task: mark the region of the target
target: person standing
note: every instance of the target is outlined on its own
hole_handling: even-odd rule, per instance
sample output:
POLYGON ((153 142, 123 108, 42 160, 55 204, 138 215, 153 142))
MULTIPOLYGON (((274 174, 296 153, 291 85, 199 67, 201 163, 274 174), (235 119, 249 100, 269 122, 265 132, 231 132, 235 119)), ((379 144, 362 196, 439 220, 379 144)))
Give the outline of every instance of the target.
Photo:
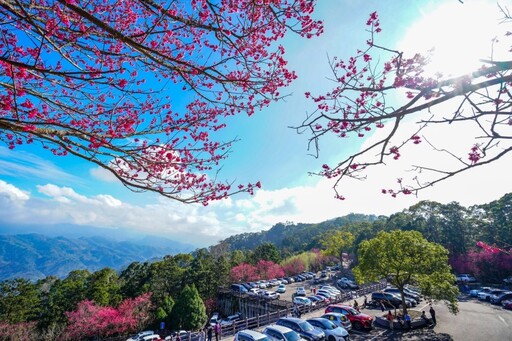
POLYGON ((207 328, 207 339, 208 341, 212 341, 213 331, 213 329, 211 325, 210 324, 207 328))
POLYGON ((363 304, 363 309, 365 309, 367 305, 367 297, 365 294, 363 304))
POLYGON ((392 330, 394 329, 394 325, 393 327, 394 321, 393 322, 394 318, 394 317, 390 310, 389 310, 387 315, 386 318, 389 324, 389 328, 392 330))
POLYGON ((384 312, 385 308, 385 304, 384 304, 383 300, 378 301, 380 302, 381 311, 384 312))
POLYGON ((197 341, 205 341, 205 331, 202 327, 199 332, 199 340, 197 341))
POLYGON ((406 314, 404 316, 404 320, 406 324, 407 328, 408 329, 410 330, 412 328, 411 323, 411 317, 407 311, 406 314))
POLYGON ((220 338, 221 328, 220 322, 217 322, 214 328, 215 338, 216 341, 219 341, 220 338))
POLYGON ((431 319, 434 325, 438 324, 436 322, 436 313, 432 305, 430 305, 430 310, 429 310, 431 317, 431 319))

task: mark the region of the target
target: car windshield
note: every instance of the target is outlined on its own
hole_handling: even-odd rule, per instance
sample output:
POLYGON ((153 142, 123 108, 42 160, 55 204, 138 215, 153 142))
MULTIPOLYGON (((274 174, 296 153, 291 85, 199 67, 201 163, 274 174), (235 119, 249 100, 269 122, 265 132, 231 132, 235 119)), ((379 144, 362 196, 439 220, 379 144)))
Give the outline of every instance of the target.
POLYGON ((257 339, 257 341, 271 341, 271 339, 267 336, 257 339))
POLYGON ((329 320, 325 319, 321 319, 323 320, 320 320, 322 325, 323 325, 325 329, 329 330, 336 329, 337 327, 334 323, 329 320))
POLYGON ((359 315, 360 313, 360 312, 353 308, 348 308, 347 310, 353 315, 359 315))
POLYGON ((293 331, 289 331, 285 333, 284 332, 284 336, 287 341, 296 341, 300 340, 300 336, 295 332, 293 331))
POLYGON ((301 329, 301 330, 306 331, 310 331, 314 329, 312 325, 307 322, 303 322, 299 324, 299 325, 301 329))

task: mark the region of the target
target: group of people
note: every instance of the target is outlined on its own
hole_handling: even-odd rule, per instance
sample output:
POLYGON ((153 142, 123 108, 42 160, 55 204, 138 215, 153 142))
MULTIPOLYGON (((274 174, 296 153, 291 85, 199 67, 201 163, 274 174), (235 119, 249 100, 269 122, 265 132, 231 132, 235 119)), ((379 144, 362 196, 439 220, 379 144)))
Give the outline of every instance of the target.
MULTIPOLYGON (((198 341, 212 341, 214 335, 215 337, 215 341, 219 341, 221 336, 221 327, 220 322, 215 323, 217 324, 213 325, 208 324, 205 328, 200 330, 198 336, 198 341)), ((181 341, 181 339, 179 333, 178 333, 174 339, 174 341, 181 341)))
MULTIPOLYGON (((403 316, 397 314, 396 318, 402 329, 408 329, 408 330, 412 329, 412 320, 410 315, 407 311, 403 316)), ((436 314, 435 310, 431 304, 430 306, 429 312, 430 314, 430 319, 426 316, 426 312, 422 311, 420 318, 424 320, 429 327, 436 325, 437 321, 436 320, 436 314)), ((389 327, 392 331, 394 328, 394 321, 395 317, 389 309, 387 316, 386 314, 386 319, 389 323, 389 327)))

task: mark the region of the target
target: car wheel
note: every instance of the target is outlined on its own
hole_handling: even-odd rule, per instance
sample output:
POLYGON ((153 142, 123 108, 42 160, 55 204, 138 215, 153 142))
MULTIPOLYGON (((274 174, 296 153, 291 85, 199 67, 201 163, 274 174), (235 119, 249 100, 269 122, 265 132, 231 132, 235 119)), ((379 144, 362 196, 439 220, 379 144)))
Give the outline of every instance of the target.
POLYGON ((328 337, 328 341, 335 341, 336 340, 334 336, 331 335, 328 337))
POLYGON ((363 326, 361 322, 357 321, 356 320, 353 324, 354 329, 357 330, 362 330, 363 328, 363 326))

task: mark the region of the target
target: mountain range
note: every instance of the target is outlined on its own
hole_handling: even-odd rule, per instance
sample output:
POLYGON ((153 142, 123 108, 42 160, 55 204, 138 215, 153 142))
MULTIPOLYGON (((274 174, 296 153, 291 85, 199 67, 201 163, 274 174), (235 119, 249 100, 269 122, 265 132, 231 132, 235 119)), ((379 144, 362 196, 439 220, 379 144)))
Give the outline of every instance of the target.
MULTIPOLYGON (((19 277, 34 280, 53 275, 61 278, 66 277, 71 270, 86 269, 92 272, 108 267, 119 270, 136 261, 143 262, 168 255, 191 252, 195 249, 193 246, 181 243, 165 238, 153 236, 142 236, 138 238, 133 238, 129 241, 117 241, 110 238, 93 236, 67 237, 29 233, 31 234, 0 235, 0 280, 12 279, 19 277)), ((5 233, 5 229, 0 231, 5 233)))

